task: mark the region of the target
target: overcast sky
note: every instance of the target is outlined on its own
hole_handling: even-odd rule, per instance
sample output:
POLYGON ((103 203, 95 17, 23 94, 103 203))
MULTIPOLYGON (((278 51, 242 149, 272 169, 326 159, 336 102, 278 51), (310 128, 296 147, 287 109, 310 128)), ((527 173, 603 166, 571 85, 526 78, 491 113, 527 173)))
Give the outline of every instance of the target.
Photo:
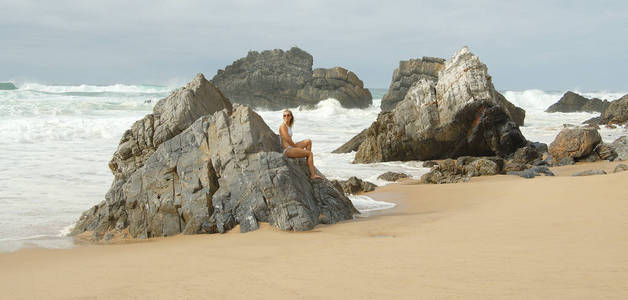
POLYGON ((314 67, 342 66, 353 71, 371 88, 388 88, 393 71, 401 60, 429 56, 448 58, 458 49, 466 44, 486 64, 498 89, 593 90, 624 91, 628 89, 628 1, 540 1, 443 1, 315 1, 50 1, 0 0, 0 81, 32 81, 55 84, 96 84, 131 83, 180 84, 190 80, 198 72, 203 72, 208 78, 249 51, 298 46, 314 56, 314 67))

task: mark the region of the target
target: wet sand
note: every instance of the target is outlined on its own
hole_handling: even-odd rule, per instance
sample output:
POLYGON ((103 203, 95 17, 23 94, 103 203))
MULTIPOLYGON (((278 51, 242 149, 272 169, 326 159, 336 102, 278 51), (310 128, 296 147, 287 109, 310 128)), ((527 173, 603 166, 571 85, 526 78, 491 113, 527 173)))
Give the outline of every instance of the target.
POLYGON ((492 299, 548 298, 553 299, 628 299, 628 172, 584 177, 568 176, 584 169, 604 169, 611 172, 617 163, 588 163, 552 169, 559 176, 528 179, 504 175, 473 178, 469 183, 436 185, 391 184, 369 194, 373 199, 398 203, 396 207, 369 217, 327 226, 318 226, 310 232, 282 232, 264 224, 259 231, 242 234, 235 230, 223 235, 178 236, 137 242, 108 245, 84 245, 64 250, 30 249, 0 254, 0 299, 115 299, 124 298, 147 299, 197 298, 208 299, 277 298, 334 299, 492 299))

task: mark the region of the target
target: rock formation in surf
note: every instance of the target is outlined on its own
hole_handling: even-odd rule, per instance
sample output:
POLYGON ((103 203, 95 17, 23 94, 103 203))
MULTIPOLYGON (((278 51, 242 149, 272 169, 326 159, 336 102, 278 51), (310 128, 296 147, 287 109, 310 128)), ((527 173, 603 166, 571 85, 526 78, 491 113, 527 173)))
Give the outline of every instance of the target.
MULTIPOLYGON (((439 78, 439 72, 445 68, 445 60, 441 58, 428 57, 424 57, 420 59, 412 59, 400 62, 399 67, 394 70, 391 84, 387 92, 382 99, 381 106, 381 111, 392 111, 398 103, 402 101, 406 96, 412 85, 421 80, 437 82, 439 78)), ((516 106, 511 103, 502 95, 499 92, 495 91, 499 100, 505 108, 509 115, 518 126, 523 126, 525 117, 525 110, 516 106)))
POLYGON ((555 112, 562 112, 566 113, 575 112, 596 112, 603 113, 610 104, 610 102, 606 100, 602 100, 595 98, 590 99, 573 92, 567 91, 561 98, 558 102, 554 104, 547 108, 546 112, 552 113, 555 112))
POLYGON ((403 100, 391 112, 382 112, 366 132, 366 136, 356 152, 354 163, 367 163, 385 161, 425 160, 463 156, 507 156, 526 144, 526 140, 508 112, 505 98, 501 97, 493 87, 485 65, 464 46, 451 58, 440 72, 437 81, 422 79, 413 84, 403 100))
POLYGON ((602 117, 602 123, 611 125, 614 124, 623 125, 628 122, 628 94, 620 98, 611 102, 607 109, 603 112, 602 117))
POLYGON ((333 223, 351 218, 357 211, 346 196, 325 179, 312 181, 304 159, 287 159, 280 151, 278 137, 251 108, 240 105, 233 105, 199 73, 185 88, 179 89, 157 103, 153 113, 138 121, 124 135, 110 165, 115 179, 103 202, 84 212, 71 233, 75 235, 90 231, 94 240, 127 234, 134 238, 144 238, 175 235, 180 233, 189 234, 225 232, 239 224, 242 232, 258 229, 258 222, 267 222, 283 230, 308 230, 320 223, 333 223))
POLYGON ((372 104, 372 97, 370 91, 364 88, 363 82, 352 72, 340 67, 325 69, 321 68, 312 70, 313 58, 310 54, 296 47, 286 51, 278 49, 259 52, 253 51, 249 52, 247 56, 236 61, 223 70, 219 70, 211 81, 215 85, 233 102, 247 105, 256 108, 263 108, 276 110, 304 105, 313 105, 328 98, 337 99, 344 108, 365 108, 372 104))
POLYGON ((601 143, 602 139, 597 130, 593 128, 565 128, 559 133, 549 147, 549 152, 556 162, 568 157, 577 161, 583 159, 592 154, 597 145, 601 143))

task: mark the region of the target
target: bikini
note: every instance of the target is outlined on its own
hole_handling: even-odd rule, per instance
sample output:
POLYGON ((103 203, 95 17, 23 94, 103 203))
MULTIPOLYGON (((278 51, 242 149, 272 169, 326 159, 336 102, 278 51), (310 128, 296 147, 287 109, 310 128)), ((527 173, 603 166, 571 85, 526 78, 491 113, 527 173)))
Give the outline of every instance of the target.
MULTIPOLYGON (((291 138, 293 135, 293 134, 292 130, 290 126, 286 125, 286 126, 288 129, 288 134, 291 138)), ((284 149, 283 150, 283 154, 285 155, 287 150, 293 148, 292 146, 288 146, 284 149)), ((280 140, 280 143, 283 147, 283 143, 282 140, 281 135, 279 136, 280 140)))

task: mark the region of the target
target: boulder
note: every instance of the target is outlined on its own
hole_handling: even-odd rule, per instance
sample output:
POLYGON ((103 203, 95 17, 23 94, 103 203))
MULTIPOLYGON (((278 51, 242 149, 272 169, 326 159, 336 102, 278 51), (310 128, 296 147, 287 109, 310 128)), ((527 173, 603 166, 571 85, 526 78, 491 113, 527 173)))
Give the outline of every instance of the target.
POLYGON ((445 68, 439 72, 438 82, 422 79, 412 85, 405 98, 392 111, 379 113, 377 120, 368 128, 366 135, 355 156, 354 163, 367 163, 385 161, 396 161, 440 159, 467 155, 474 156, 507 156, 526 144, 526 140, 503 106, 492 84, 485 65, 465 47, 445 63, 445 68))
POLYGON ((550 106, 549 108, 545 111, 549 113, 558 112, 568 113, 573 112, 598 112, 603 113, 610 104, 610 102, 606 100, 601 100, 596 98, 590 99, 573 92, 567 91, 561 98, 558 102, 550 106))
POLYGON ((613 172, 614 173, 622 172, 624 171, 628 171, 628 165, 624 164, 620 164, 616 166, 613 172))
POLYGON ((348 180, 332 180, 331 182, 338 190, 343 192, 346 194, 351 194, 355 195, 356 194, 369 192, 374 190, 377 186, 370 182, 362 180, 352 175, 348 180))
POLYGON ((601 141, 601 137, 596 129, 590 128, 566 128, 561 131, 550 145, 549 149, 549 153, 553 156, 554 160, 559 161, 567 157, 573 158, 575 160, 586 157, 590 154, 601 141))
POLYGON ((587 176, 598 175, 602 175, 607 174, 605 171, 601 170, 586 170, 574 174, 571 176, 587 176))
POLYGON ((277 110, 302 105, 312 105, 329 98, 337 99, 343 107, 352 108, 366 108, 372 104, 372 97, 369 90, 364 88, 363 82, 352 72, 340 67, 336 67, 328 69, 312 69, 313 61, 312 55, 296 47, 286 51, 278 49, 259 52, 250 51, 247 56, 234 62, 223 70, 219 70, 211 81, 215 85, 233 102, 247 105, 256 108, 261 108, 277 110))
POLYGON ((617 155, 616 159, 619 160, 628 160, 628 137, 626 136, 622 136, 615 140, 611 145, 617 155))
POLYGON ((16 90, 17 88, 13 83, 9 82, 4 82, 6 83, 0 83, 0 90, 16 90))
POLYGON ((399 67, 394 70, 390 86, 387 92, 383 97, 381 101, 381 111, 389 111, 393 110, 397 103, 403 100, 405 97, 412 84, 422 79, 437 81, 439 71, 443 69, 445 60, 441 58, 425 57, 419 59, 411 59, 404 61, 400 61, 399 67))
MULTIPOLYGON (((180 234, 191 234, 225 232, 239 224, 242 232, 258 229, 258 222, 267 222, 280 229, 298 231, 311 229, 319 223, 329 224, 352 218, 357 211, 346 196, 325 179, 311 180, 305 159, 287 159, 280 151, 278 136, 264 123, 263 119, 248 107, 239 105, 232 107, 229 102, 227 107, 212 114, 203 115, 182 131, 159 144, 151 155, 142 156, 143 163, 134 170, 114 171, 116 177, 103 202, 84 212, 72 231, 73 236, 89 230, 96 240, 126 231, 132 238, 145 238, 180 234)), ((193 112, 182 114, 173 113, 187 102, 186 97, 175 97, 165 101, 174 104, 168 109, 160 110, 162 116, 171 114, 171 124, 182 124, 193 112)), ((199 96, 201 102, 209 102, 214 106, 223 105, 222 98, 199 96)))
POLYGON ((409 177, 408 175, 404 173, 392 172, 387 172, 378 176, 378 179, 394 182, 399 181, 397 180, 407 178, 409 177))
POLYGON ((607 109, 603 112, 602 117, 602 124, 625 124, 628 120, 628 94, 620 98, 611 102, 607 109))
POLYGON ((602 121, 602 117, 600 116, 598 117, 594 117, 586 120, 581 123, 584 124, 588 125, 592 127, 598 126, 600 125, 602 121))

